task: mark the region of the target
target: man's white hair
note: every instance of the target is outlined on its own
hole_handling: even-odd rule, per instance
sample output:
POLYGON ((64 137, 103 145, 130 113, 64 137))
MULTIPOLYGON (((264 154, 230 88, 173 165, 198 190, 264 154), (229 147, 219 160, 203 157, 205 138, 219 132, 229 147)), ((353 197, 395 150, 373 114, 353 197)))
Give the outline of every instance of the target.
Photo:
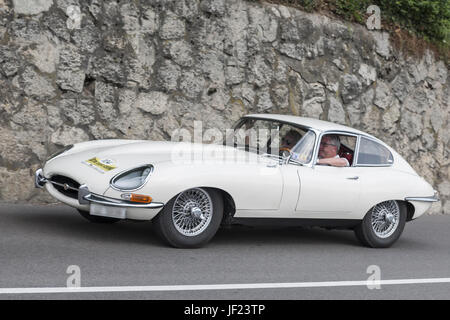
POLYGON ((337 150, 341 149, 340 148, 340 140, 338 135, 330 134, 332 135, 328 135, 325 137, 328 137, 330 142, 330 144, 331 144, 337 147, 337 150))

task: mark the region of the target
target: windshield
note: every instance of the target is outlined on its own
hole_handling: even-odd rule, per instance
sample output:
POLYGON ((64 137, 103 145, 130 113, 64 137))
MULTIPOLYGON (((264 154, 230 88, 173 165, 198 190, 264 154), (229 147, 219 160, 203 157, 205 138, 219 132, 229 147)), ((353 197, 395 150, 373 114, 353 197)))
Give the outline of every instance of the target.
POLYGON ((289 123, 285 123, 268 119, 242 118, 235 126, 231 135, 227 137, 226 144, 246 151, 278 157, 286 157, 291 155, 291 159, 302 164, 305 164, 311 161, 315 139, 315 135, 313 131, 289 123))
POLYGON ((303 164, 309 163, 311 160, 314 148, 315 140, 315 133, 312 131, 308 131, 296 145, 292 150, 292 159, 298 161, 303 164))

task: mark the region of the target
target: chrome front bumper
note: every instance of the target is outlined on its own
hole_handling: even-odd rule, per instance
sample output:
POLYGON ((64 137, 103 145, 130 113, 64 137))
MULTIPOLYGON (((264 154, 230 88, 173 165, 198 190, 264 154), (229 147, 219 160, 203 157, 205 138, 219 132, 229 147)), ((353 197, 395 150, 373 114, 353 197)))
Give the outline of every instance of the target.
POLYGON ((95 203, 107 206, 119 207, 132 208, 139 208, 158 209, 163 207, 164 203, 157 202, 153 202, 146 204, 138 203, 134 203, 129 201, 107 197, 97 194, 90 192, 86 185, 82 185, 77 189, 51 180, 44 177, 42 169, 38 169, 35 173, 35 188, 43 188, 46 183, 49 183, 60 186, 65 188, 66 187, 78 191, 78 201, 80 205, 86 204, 95 203))
POLYGON ((405 201, 412 201, 429 202, 436 202, 440 200, 437 191, 434 191, 434 195, 433 196, 415 197, 407 197, 406 196, 405 201))
POLYGON ((46 182, 48 181, 43 175, 42 169, 37 169, 35 173, 35 187, 38 188, 43 188, 46 182))

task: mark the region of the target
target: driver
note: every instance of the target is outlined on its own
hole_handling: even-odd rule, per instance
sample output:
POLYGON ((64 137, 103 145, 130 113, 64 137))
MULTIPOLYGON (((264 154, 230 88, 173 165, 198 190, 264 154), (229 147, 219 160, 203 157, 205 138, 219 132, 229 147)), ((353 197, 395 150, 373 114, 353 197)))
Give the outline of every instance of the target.
POLYGON ((291 130, 287 132, 281 140, 281 145, 280 150, 283 151, 287 150, 288 151, 292 151, 290 150, 294 147, 301 137, 301 134, 295 130, 291 130))
POLYGON ((329 165, 339 167, 346 167, 350 165, 347 159, 339 157, 338 152, 340 148, 340 138, 336 135, 327 135, 322 138, 319 149, 319 158, 317 164, 329 165))

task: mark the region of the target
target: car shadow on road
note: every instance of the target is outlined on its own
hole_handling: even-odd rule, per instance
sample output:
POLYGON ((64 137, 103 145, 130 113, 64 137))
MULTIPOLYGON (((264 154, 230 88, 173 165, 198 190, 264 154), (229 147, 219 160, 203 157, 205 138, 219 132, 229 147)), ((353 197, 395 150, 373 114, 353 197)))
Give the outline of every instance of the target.
POLYGON ((122 221, 112 224, 102 224, 92 223, 83 218, 75 209, 58 206, 51 206, 47 207, 40 207, 37 212, 28 210, 19 214, 12 215, 8 218, 16 229, 27 232, 28 236, 40 233, 50 234, 54 237, 67 239, 68 238, 108 243, 130 243, 146 245, 161 245, 161 241, 152 229, 150 222, 144 221, 140 222, 128 221, 122 221))
MULTIPOLYGON (((61 206, 49 206, 47 207, 40 207, 35 210, 31 209, 24 210, 16 209, 17 213, 8 214, 6 218, 15 227, 32 234, 41 233, 50 234, 54 237, 69 238, 112 243, 130 243, 146 245, 166 246, 158 237, 151 222, 122 221, 114 224, 97 224, 91 223, 81 217, 75 209, 61 206)), ((341 244, 353 246, 358 246, 359 244, 354 237, 353 232, 346 230, 327 230, 316 228, 252 226, 246 225, 235 225, 220 228, 211 242, 216 246, 275 245, 298 244, 318 245, 329 244, 341 244)))
POLYGON ((272 246, 281 245, 297 244, 302 245, 321 245, 328 244, 332 245, 337 244, 341 245, 360 246, 351 230, 327 230, 319 228, 299 227, 278 226, 270 227, 264 226, 234 225, 229 227, 221 228, 213 239, 215 245, 219 245, 223 244, 240 246, 238 245, 243 244, 272 245, 272 246))
MULTIPOLYGON (((129 243, 162 247, 167 246, 158 237, 151 222, 122 221, 114 224, 97 224, 91 223, 81 217, 75 209, 62 206, 49 206, 23 210, 16 208, 9 214, 1 214, 7 226, 10 222, 12 230, 19 228, 29 234, 43 233, 50 234, 54 237, 78 239, 107 243, 129 243)), ((228 246, 267 245, 271 246, 286 245, 331 245, 344 245, 352 247, 362 247, 351 230, 327 230, 319 228, 292 227, 286 226, 255 226, 239 224, 220 228, 210 243, 215 247, 228 246)), ((404 237, 400 241, 404 245, 408 246, 404 237)))

